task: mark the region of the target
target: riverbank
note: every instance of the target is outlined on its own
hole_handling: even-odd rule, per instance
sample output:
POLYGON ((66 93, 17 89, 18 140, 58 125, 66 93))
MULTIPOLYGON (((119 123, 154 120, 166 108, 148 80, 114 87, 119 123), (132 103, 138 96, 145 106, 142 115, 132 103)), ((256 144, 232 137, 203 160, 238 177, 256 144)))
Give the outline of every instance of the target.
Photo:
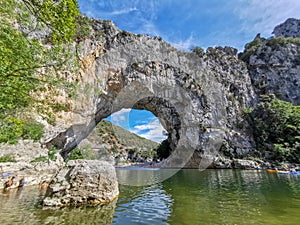
MULTIPOLYGON (((49 183, 53 177, 65 164, 63 159, 58 152, 53 151, 43 146, 39 143, 27 140, 21 140, 15 145, 1 144, 0 158, 3 157, 8 156, 15 162, 0 162, 0 189, 4 188, 5 181, 6 182, 14 176, 14 180, 10 188, 15 188, 21 185, 22 186, 37 185, 44 183, 49 183)), ((256 160, 242 159, 230 159, 223 157, 216 157, 211 160, 209 164, 205 163, 206 167, 202 167, 201 160, 196 164, 188 164, 183 168, 210 169, 234 169, 253 170, 258 169, 265 170, 275 168, 281 169, 292 168, 298 170, 300 169, 300 165, 288 163, 268 162, 257 159, 256 160)), ((118 163, 114 165, 117 168, 130 167, 135 168, 171 168, 164 164, 165 160, 159 162, 155 161, 142 163, 138 162, 124 163, 118 163)))
POLYGON ((17 144, 13 145, 5 144, 1 144, 0 149, 0 159, 8 162, 0 162, 0 188, 4 188, 4 184, 9 180, 12 180, 11 184, 8 188, 15 188, 19 186, 24 186, 37 185, 50 182, 52 178, 57 172, 64 164, 64 160, 63 159, 58 152, 47 148, 43 146, 39 143, 28 140, 20 140, 17 144))

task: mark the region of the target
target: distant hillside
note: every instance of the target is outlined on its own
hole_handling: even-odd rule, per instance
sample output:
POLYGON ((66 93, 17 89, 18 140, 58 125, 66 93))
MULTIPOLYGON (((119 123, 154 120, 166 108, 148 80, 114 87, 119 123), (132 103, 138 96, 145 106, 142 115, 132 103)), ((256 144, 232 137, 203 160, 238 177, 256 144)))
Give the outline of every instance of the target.
POLYGON ((79 148, 84 155, 83 158, 100 158, 104 155, 108 156, 109 155, 113 157, 116 162, 142 162, 151 161, 156 158, 156 149, 160 144, 144 138, 137 135, 126 130, 119 126, 115 125, 108 121, 102 120, 93 131, 81 145, 79 148))

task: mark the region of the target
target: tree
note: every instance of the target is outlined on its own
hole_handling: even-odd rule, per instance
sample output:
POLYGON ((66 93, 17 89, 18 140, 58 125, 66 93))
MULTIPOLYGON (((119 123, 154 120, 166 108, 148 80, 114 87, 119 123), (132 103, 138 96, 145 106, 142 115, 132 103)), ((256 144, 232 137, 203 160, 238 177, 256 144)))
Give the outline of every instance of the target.
POLYGON ((262 101, 258 105, 250 114, 254 125, 254 132, 256 139, 258 147, 261 151, 269 151, 273 152, 273 159, 281 161, 300 162, 300 106, 295 106, 288 102, 283 101, 276 99, 274 95, 266 95, 262 97, 262 101))
POLYGON ((16 108, 26 107, 32 100, 30 93, 38 87, 39 79, 36 74, 40 68, 58 66, 62 64, 61 60, 69 57, 61 57, 61 56, 66 45, 62 45, 72 41, 76 31, 76 22, 79 15, 78 4, 76 0, 18 0, 0 0, 0 16, 1 20, 0 27, 0 56, 1 60, 0 69, 0 114, 16 108), (53 47, 46 49, 43 45, 43 40, 38 38, 29 36, 35 31, 46 31, 49 35, 49 40, 53 47))
MULTIPOLYGON (((23 134, 20 132, 27 123, 16 116, 16 112, 29 106, 34 100, 31 94, 41 87, 45 82, 49 82, 51 79, 50 73, 44 76, 43 71, 48 71, 52 69, 55 72, 61 69, 74 55, 68 55, 68 49, 76 34, 77 24, 79 14, 78 4, 76 0, 0 0, 0 56, 1 60, 0 65, 0 142, 11 139, 15 140, 23 134), (9 131, 14 137, 6 136, 9 131)), ((33 125, 29 129, 29 133, 37 127, 33 125)), ((39 137, 35 135, 35 140, 39 137)))

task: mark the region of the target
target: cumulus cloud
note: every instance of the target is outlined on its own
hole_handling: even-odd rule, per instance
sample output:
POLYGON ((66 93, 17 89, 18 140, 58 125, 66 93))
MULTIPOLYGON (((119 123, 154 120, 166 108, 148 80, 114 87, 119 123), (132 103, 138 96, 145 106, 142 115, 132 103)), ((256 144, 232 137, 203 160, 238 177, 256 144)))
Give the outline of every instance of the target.
POLYGON ((196 41, 192 34, 186 39, 185 40, 181 40, 171 43, 175 48, 182 50, 189 50, 196 45, 196 41))
POLYGON ((156 142, 160 142, 166 139, 167 135, 167 131, 163 128, 158 118, 156 118, 147 124, 137 125, 130 131, 138 135, 147 139, 149 139, 156 142))
POLYGON ((131 110, 132 109, 123 109, 119 111, 112 114, 111 117, 112 121, 117 124, 119 124, 123 122, 128 120, 128 116, 131 110))
POLYGON ((251 0, 253 1, 239 0, 238 4, 232 5, 235 14, 238 15, 241 20, 241 31, 246 32, 255 32, 270 36, 275 26, 283 22, 288 18, 292 17, 299 18, 300 6, 300 0, 251 0))

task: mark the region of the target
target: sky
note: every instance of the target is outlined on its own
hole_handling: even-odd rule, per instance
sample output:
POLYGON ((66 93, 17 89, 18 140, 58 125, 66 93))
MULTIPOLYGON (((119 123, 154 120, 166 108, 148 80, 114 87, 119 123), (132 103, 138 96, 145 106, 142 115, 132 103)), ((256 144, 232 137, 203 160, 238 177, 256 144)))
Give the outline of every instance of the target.
POLYGON ((300 0, 79 0, 80 11, 90 17, 112 20, 120 29, 137 33, 148 34, 152 36, 159 36, 176 47, 181 49, 188 50, 193 47, 198 46, 205 48, 209 46, 230 46, 235 47, 242 51, 245 44, 251 41, 259 32, 264 37, 270 37, 274 27, 291 17, 300 18, 300 0))
MULTIPOLYGON (((136 134, 142 137, 152 140, 156 142, 160 142, 167 138, 166 134, 167 134, 166 130, 164 129, 159 121, 160 120, 156 117, 150 112, 146 110, 124 109, 120 110, 120 111, 113 114, 107 118, 105 119, 115 124, 122 127, 127 130, 136 134)), ((117 132, 115 135, 118 136, 117 132)))
MULTIPOLYGON (((251 42, 258 33, 265 38, 271 37, 274 27, 289 18, 300 18, 300 0, 78 0, 81 12, 90 17, 111 20, 121 29, 136 33, 147 34, 151 36, 159 36, 172 45, 179 49, 188 51, 192 48, 198 46, 205 49, 210 46, 232 46, 242 51, 246 43, 251 42)), ((142 136, 159 142, 165 137, 157 119, 154 115, 144 111, 132 111, 131 114, 128 108, 112 116, 116 118, 125 118, 125 121, 112 121, 142 136), (133 118, 126 122, 126 118, 133 118)))

